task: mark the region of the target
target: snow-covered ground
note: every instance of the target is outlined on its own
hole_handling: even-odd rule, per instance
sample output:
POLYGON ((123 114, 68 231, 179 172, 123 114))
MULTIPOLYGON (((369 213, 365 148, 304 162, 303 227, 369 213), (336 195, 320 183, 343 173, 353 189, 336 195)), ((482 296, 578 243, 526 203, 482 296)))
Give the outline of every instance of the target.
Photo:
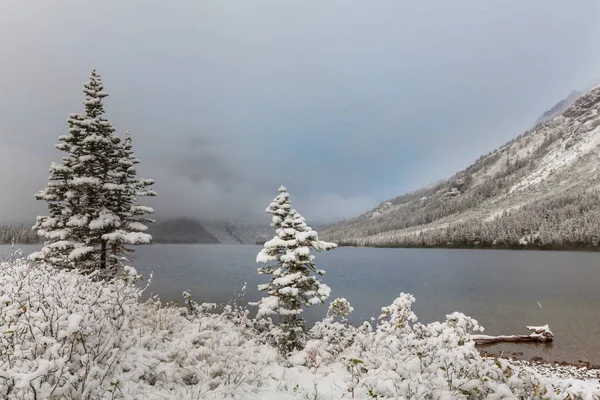
POLYGON ((530 368, 534 370, 538 373, 552 380, 575 379, 581 380, 593 383, 597 383, 600 379, 600 370, 592 368, 582 367, 571 365, 550 364, 550 363, 530 361, 514 359, 510 359, 510 361, 515 367, 530 368))
POLYGON ((415 399, 496 399, 600 399, 600 383, 591 379, 577 380, 568 375, 554 376, 537 372, 528 365, 480 357, 469 334, 480 330, 475 321, 459 313, 450 314, 445 321, 422 326, 410 308, 415 298, 402 293, 390 306, 382 308, 382 315, 374 328, 368 322, 357 329, 331 316, 316 324, 304 351, 282 358, 272 344, 279 330, 267 320, 250 320, 242 298, 216 312, 210 304, 195 304, 189 295, 184 296, 184 307, 163 304, 155 298, 143 303, 139 301, 143 289, 128 283, 129 277, 108 283, 95 281, 89 277, 17 260, 0 264, 0 398, 7 399, 306 399, 374 398, 415 399))

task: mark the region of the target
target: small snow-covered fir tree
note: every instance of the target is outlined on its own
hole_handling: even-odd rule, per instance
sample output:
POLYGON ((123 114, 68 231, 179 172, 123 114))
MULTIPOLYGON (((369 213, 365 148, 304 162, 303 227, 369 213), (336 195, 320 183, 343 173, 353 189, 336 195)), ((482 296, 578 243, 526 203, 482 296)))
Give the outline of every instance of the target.
POLYGON ((108 96, 104 90, 101 78, 94 69, 89 80, 83 87, 85 114, 71 114, 67 121, 70 127, 69 134, 59 137, 58 149, 67 153, 60 164, 53 163, 50 168, 49 186, 36 194, 36 199, 48 202, 49 215, 39 217, 34 228, 46 241, 42 250, 31 255, 32 259, 46 262, 60 268, 76 268, 89 272, 102 269, 108 276, 114 271, 108 271, 108 267, 116 264, 109 259, 113 254, 116 258, 121 248, 115 243, 120 243, 123 236, 120 232, 125 231, 129 243, 148 242, 144 235, 131 235, 144 230, 140 225, 136 225, 134 220, 141 215, 148 213, 151 209, 133 205, 139 193, 154 194, 147 188, 153 183, 148 180, 135 181, 135 169, 129 170, 137 161, 133 155, 130 139, 122 143, 109 122, 104 117, 103 99, 108 96), (123 208, 128 208, 129 215, 124 215, 123 208), (123 197, 128 200, 119 202, 123 197))
POLYGON ((272 226, 277 229, 275 237, 265 243, 263 248, 257 256, 257 263, 274 263, 258 269, 259 274, 272 275, 270 283, 259 285, 259 290, 266 291, 268 295, 253 305, 258 305, 258 317, 273 315, 279 316, 283 334, 278 343, 279 350, 284 356, 297 349, 302 349, 306 343, 305 332, 305 324, 301 314, 304 308, 323 303, 330 293, 330 288, 319 281, 315 275, 324 275, 325 271, 317 269, 314 256, 309 253, 311 249, 318 251, 335 249, 336 244, 319 240, 317 233, 306 224, 305 220, 296 210, 292 209, 289 194, 282 185, 276 198, 269 205, 265 212, 272 214, 272 226))

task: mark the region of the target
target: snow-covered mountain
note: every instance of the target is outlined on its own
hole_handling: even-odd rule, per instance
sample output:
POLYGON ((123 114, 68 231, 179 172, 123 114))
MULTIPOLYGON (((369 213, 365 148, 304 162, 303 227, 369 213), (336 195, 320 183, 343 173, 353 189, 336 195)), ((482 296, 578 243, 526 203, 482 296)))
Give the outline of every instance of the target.
POLYGON ((159 220, 159 222, 149 227, 149 233, 152 234, 154 243, 178 243, 197 244, 201 243, 206 244, 216 244, 220 241, 204 228, 200 222, 191 218, 172 218, 174 219, 159 220))
MULTIPOLYGON (((600 139, 600 85, 577 99, 562 112, 495 150, 481 157, 471 166, 433 187, 422 189, 384 202, 374 209, 356 218, 328 226, 320 232, 323 238, 347 245, 422 246, 463 246, 568 248, 597 246, 600 241, 600 139)), ((546 114, 551 114, 564 106, 560 103, 546 114)))
POLYGON ((242 222, 228 222, 216 221, 206 222, 191 218, 176 218, 161 220, 159 217, 159 222, 150 227, 150 232, 153 236, 153 242, 158 243, 186 243, 209 244, 254 244, 263 242, 272 236, 274 232, 273 228, 268 225, 254 225, 242 222))
POLYGON ((262 243, 271 238, 274 234, 274 228, 268 225, 262 225, 250 224, 243 222, 203 222, 202 224, 207 231, 217 238, 220 243, 225 244, 253 244, 262 243))

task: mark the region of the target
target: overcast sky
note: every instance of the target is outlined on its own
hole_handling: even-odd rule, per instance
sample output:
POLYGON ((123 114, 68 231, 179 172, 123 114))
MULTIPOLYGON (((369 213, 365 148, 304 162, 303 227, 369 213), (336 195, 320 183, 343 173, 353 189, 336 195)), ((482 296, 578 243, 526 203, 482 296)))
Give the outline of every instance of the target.
POLYGON ((313 224, 357 215, 389 198, 448 177, 486 153, 528 129, 541 114, 575 89, 584 89, 600 81, 600 1, 460 1, 391 0, 387 1, 281 1, 164 0, 42 1, 0 0, 0 222, 33 222, 36 214, 45 212, 45 204, 33 201, 33 193, 45 187, 50 161, 60 161, 61 154, 53 148, 58 136, 67 133, 67 114, 83 111, 81 88, 92 68, 97 68, 110 95, 105 102, 108 117, 118 132, 131 131, 143 176, 155 178, 159 196, 151 203, 162 216, 192 215, 205 219, 270 221, 263 211, 282 183, 289 188, 294 206, 313 224))

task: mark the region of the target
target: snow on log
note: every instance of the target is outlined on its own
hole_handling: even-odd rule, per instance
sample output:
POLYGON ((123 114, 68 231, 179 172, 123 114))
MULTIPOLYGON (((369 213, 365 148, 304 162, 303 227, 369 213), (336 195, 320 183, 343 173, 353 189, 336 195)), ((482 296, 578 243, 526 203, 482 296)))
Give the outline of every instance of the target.
POLYGON ((504 342, 549 342, 553 341, 553 334, 550 330, 548 324, 543 326, 526 326, 532 333, 529 335, 512 335, 504 336, 472 335, 471 338, 478 344, 488 344, 504 342))

